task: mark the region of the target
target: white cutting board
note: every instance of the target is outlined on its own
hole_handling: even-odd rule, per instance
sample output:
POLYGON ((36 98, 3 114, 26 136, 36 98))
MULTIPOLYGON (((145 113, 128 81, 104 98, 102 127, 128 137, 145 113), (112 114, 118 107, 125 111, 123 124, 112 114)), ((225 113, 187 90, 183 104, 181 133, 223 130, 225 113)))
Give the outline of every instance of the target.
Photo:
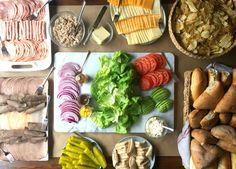
MULTIPOLYGON (((58 71, 62 65, 68 62, 73 62, 77 63, 81 66, 86 57, 87 52, 57 52, 54 57, 55 61, 54 65, 56 68, 54 72, 54 130, 57 132, 72 132, 76 131, 81 132, 106 132, 115 133, 115 129, 112 126, 108 128, 102 129, 98 127, 92 122, 90 118, 82 119, 77 123, 69 123, 61 120, 60 115, 59 103, 59 99, 57 99, 59 79, 58 75, 58 71)), ((174 128, 174 108, 169 111, 165 113, 161 113, 156 110, 152 112, 147 115, 143 115, 130 129, 129 133, 145 133, 145 124, 149 117, 156 115, 164 118, 167 122, 170 127, 174 128)), ((83 69, 83 73, 87 74, 91 79, 94 79, 97 71, 100 69, 99 57, 104 55, 111 56, 113 53, 92 52, 85 64, 83 69)), ((84 94, 90 94, 91 81, 88 83, 82 85, 81 92, 84 94)), ((174 101, 174 81, 173 79, 169 84, 164 87, 168 88, 171 92, 170 98, 174 101)), ((173 69, 175 68, 174 61, 175 58, 173 54, 167 52, 165 54, 170 64, 172 65, 173 69)), ((135 57, 143 56, 148 53, 129 53, 135 57)), ((144 96, 150 93, 148 92, 143 92, 144 96)))
MULTIPOLYGON (((45 7, 45 15, 44 20, 46 23, 46 37, 45 42, 47 43, 48 47, 48 53, 46 58, 42 60, 31 61, 25 62, 20 62, 4 61, 0 60, 0 71, 7 71, 12 72, 25 71, 23 72, 31 71, 35 71, 44 70, 48 68, 51 64, 52 60, 51 43, 51 39, 49 34, 50 16, 49 11, 49 7, 48 3, 45 7)), ((44 3, 48 0, 42 0, 43 4, 44 3)))

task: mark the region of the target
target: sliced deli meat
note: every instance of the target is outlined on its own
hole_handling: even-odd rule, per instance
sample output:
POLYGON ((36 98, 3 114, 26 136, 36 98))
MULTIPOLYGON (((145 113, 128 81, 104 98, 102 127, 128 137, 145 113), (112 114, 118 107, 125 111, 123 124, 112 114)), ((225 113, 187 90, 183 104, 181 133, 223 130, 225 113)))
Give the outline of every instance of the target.
MULTIPOLYGON (((5 20, 24 20, 33 12, 31 11, 35 11, 38 9, 43 6, 43 2, 40 0, 2 0, 0 2, 0 6, 2 6, 6 8, 7 10, 6 9, 5 13, 0 13, 0 19, 5 20)), ((44 18, 45 14, 45 8, 43 8, 40 12, 38 17, 37 20, 40 20, 44 18)))

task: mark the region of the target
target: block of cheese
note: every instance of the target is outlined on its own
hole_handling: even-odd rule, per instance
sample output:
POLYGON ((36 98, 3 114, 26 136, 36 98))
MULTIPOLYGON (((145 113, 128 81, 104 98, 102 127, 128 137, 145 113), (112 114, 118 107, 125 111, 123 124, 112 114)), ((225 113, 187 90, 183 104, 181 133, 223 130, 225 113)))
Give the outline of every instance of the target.
POLYGON ((159 38, 162 34, 162 33, 159 27, 155 28, 153 28, 139 31, 128 34, 125 35, 128 43, 129 45, 142 44, 150 42, 159 38))
MULTIPOLYGON (((153 4, 154 0, 122 0, 121 2, 121 6, 126 6, 130 5, 139 6, 147 9, 151 9, 153 8, 153 4)), ((117 5, 116 6, 118 5, 120 0, 108 0, 109 3, 113 5, 117 5)))
POLYGON ((142 15, 129 18, 121 20, 120 20, 117 22, 115 22, 115 26, 118 33, 119 34, 126 34, 134 32, 141 30, 152 28, 159 27, 159 20, 161 16, 159 15, 161 14, 152 14, 150 15, 142 15))
POLYGON ((96 43, 100 45, 104 42, 110 37, 110 33, 103 27, 102 26, 94 30, 92 34, 92 38, 96 41, 96 43))

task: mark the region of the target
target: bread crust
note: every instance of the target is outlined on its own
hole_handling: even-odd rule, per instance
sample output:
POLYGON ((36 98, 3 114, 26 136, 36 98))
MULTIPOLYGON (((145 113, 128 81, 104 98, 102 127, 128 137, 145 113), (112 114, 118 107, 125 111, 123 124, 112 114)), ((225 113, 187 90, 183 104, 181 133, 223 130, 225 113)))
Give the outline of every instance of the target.
POLYGON ((218 140, 211 134, 212 133, 208 131, 203 129, 194 129, 193 131, 192 129, 191 136, 198 141, 201 145, 206 144, 216 144, 218 140))
POLYGON ((196 129, 196 128, 200 128, 201 126, 200 121, 208 114, 208 110, 198 110, 197 109, 193 110, 193 111, 189 113, 188 117, 191 128, 196 129))
POLYGON ((191 87, 190 85, 192 100, 194 101, 201 95, 206 88, 207 86, 207 78, 205 72, 200 68, 195 68, 192 73, 191 78, 191 87))
POLYGON ((194 108, 199 109, 207 109, 214 110, 216 106, 221 99, 224 95, 224 89, 222 83, 219 81, 214 81, 216 82, 212 85, 207 87, 203 93, 194 101, 193 106, 194 108))

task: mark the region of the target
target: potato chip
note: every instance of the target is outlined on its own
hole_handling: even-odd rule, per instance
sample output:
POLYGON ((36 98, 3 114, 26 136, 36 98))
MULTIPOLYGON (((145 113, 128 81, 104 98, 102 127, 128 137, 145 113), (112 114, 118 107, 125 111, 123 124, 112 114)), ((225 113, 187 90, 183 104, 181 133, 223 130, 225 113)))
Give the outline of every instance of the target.
POLYGON ((226 49, 232 46, 235 37, 236 23, 236 12, 235 8, 233 4, 233 0, 206 0, 202 1, 194 0, 180 0, 179 5, 176 9, 176 14, 174 15, 175 27, 175 32, 179 37, 180 43, 183 47, 189 51, 200 55, 209 56, 213 54, 218 54, 222 53, 226 49))

